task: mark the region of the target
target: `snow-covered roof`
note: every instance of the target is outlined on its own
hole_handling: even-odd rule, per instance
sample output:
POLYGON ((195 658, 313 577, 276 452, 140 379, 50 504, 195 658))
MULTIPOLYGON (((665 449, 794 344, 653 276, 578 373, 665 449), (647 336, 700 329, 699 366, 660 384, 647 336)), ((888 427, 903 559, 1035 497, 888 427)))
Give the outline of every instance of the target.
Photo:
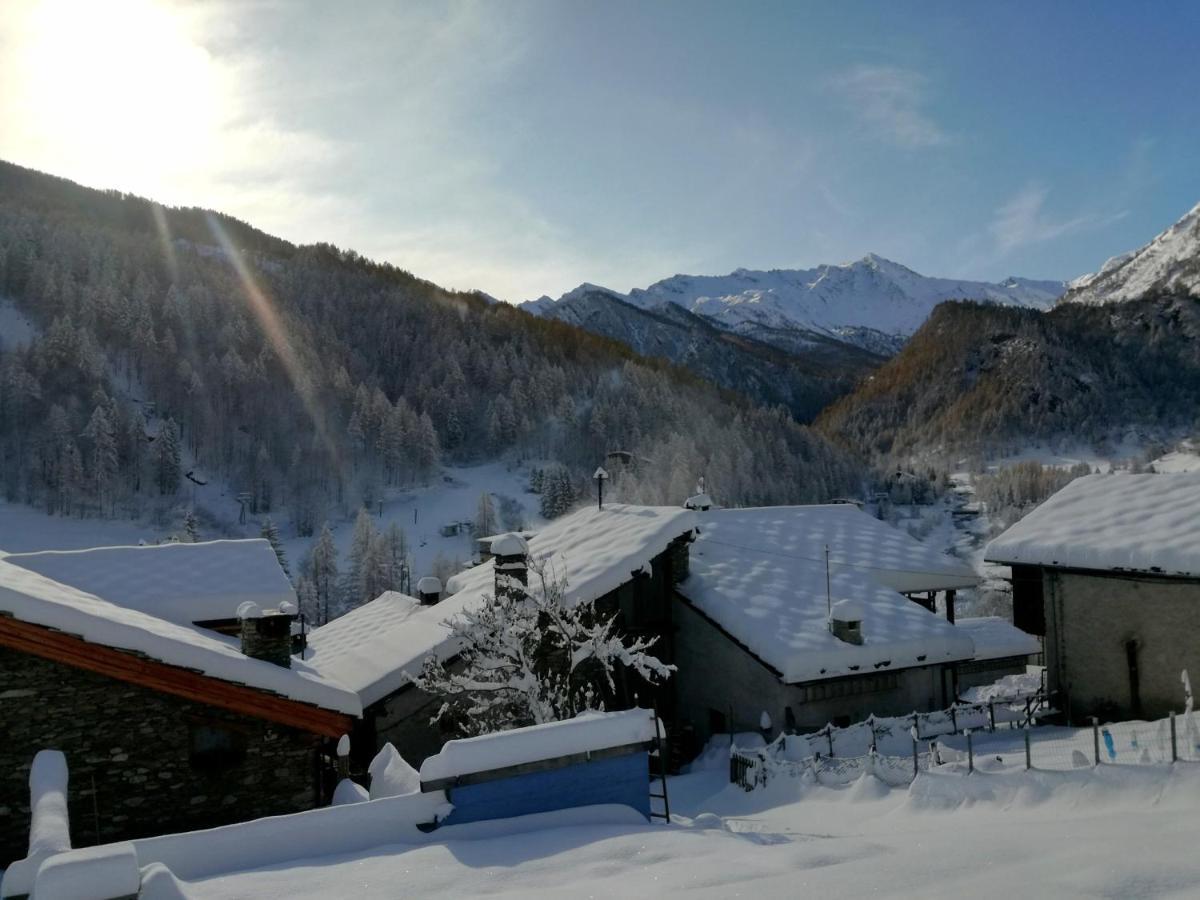
POLYGON ((324 675, 358 694, 364 707, 376 702, 404 685, 408 680, 402 668, 397 666, 397 654, 407 663, 410 657, 405 647, 424 638, 434 640, 443 635, 439 624, 444 616, 436 613, 437 607, 422 607, 419 601, 398 592, 388 591, 377 598, 326 624, 311 630, 304 661, 324 675), (413 617, 416 611, 423 611, 425 615, 413 617))
POLYGON ((114 603, 181 624, 233 618, 240 603, 252 601, 262 608, 277 608, 284 602, 296 603, 296 595, 268 541, 261 539, 166 544, 150 546, 119 546, 67 551, 45 551, 7 555, 6 561, 114 603))
POLYGON ((971 617, 958 619, 955 623, 956 627, 968 634, 975 646, 975 660, 984 660, 1033 655, 1041 652, 1041 647, 1037 638, 1021 630, 1002 617, 971 617))
POLYGON ((1200 577, 1200 473, 1178 474, 1099 474, 1077 478, 987 545, 985 557, 988 561, 1090 570, 1139 572, 1189 577, 1200 577))
MULTIPOLYGON (((494 594, 495 564, 490 560, 449 578, 442 603, 410 610, 400 626, 393 619, 401 611, 395 603, 380 604, 380 598, 355 611, 388 633, 374 640, 371 628, 352 623, 336 628, 341 618, 311 632, 308 647, 318 649, 311 662, 318 670, 361 691, 366 705, 406 684, 405 672, 415 674, 426 656, 435 651, 445 658, 455 653, 445 621, 481 603, 494 594), (335 629, 327 638, 321 635, 327 629, 335 629), (322 657, 321 645, 329 652, 322 657)), ((550 574, 566 578, 565 601, 570 604, 594 600, 621 586, 654 557, 666 550, 673 540, 692 531, 695 521, 693 512, 676 507, 654 507, 611 504, 601 509, 590 507, 559 518, 534 533, 527 541, 532 565, 547 564, 550 574)))
POLYGON ((0 559, 0 611, 22 622, 53 628, 98 645, 137 652, 167 664, 195 670, 211 677, 272 692, 294 700, 353 715, 361 715, 362 707, 357 695, 330 680, 306 663, 293 659, 291 669, 242 655, 239 641, 196 626, 180 624, 111 602, 13 564, 10 556, 0 559))
POLYGON ((692 603, 791 683, 970 659, 974 653, 971 639, 952 625, 875 579, 881 573, 894 579, 902 561, 919 560, 936 578, 966 580, 955 565, 947 565, 925 550, 905 547, 912 539, 893 530, 848 506, 792 507, 713 511, 698 515, 700 537, 691 547, 690 575, 678 588, 692 603), (828 623, 829 604, 852 598, 861 605, 863 644, 845 643, 832 634, 828 623), (829 526, 830 561, 828 598, 823 550, 826 539, 818 529, 829 526), (878 565, 867 565, 873 537, 881 552, 878 565), (939 576, 935 566, 944 564, 947 574, 939 576))
POLYGON ((447 742, 439 753, 424 760, 420 770, 421 781, 429 782, 593 751, 647 742, 655 738, 655 720, 653 710, 636 708, 618 712, 584 712, 572 719, 532 726, 447 742))

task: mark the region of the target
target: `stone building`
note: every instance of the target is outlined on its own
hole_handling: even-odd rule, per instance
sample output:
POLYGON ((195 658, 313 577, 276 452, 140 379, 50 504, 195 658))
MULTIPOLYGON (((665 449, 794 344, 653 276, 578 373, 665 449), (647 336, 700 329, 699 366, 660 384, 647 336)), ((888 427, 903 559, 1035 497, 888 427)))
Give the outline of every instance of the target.
MULTIPOLYGON (((968 630, 953 625, 954 591, 976 585, 979 577, 967 566, 848 504, 833 505, 709 511, 697 514, 698 539, 691 547, 691 575, 677 586, 675 658, 678 718, 702 741, 715 733, 758 731, 765 711, 775 731, 811 732, 830 722, 844 725, 874 715, 895 715, 946 707, 958 697, 958 666, 972 663, 985 673, 994 659, 1002 675, 1012 660, 987 654, 980 659, 968 630), (933 612, 939 595, 945 617, 933 612)), ((1001 621, 993 629, 1020 638, 1013 646, 1029 653, 1037 644, 1001 621)))
MULTIPOLYGON (((137 566, 125 562, 163 558, 172 548, 126 548, 135 555, 106 554, 82 570, 104 597, 43 575, 11 556, 0 556, 0 819, 0 865, 25 855, 29 827, 27 779, 32 758, 40 749, 51 748, 64 752, 70 771, 68 801, 74 846, 205 827, 309 808, 327 801, 329 789, 321 761, 339 735, 349 732, 362 710, 358 697, 290 656, 293 605, 287 599, 266 610, 250 599, 241 600, 240 638, 175 620, 192 616, 164 579, 153 588, 169 619, 119 602, 125 584, 138 608, 150 602, 150 589, 138 596, 137 566)), ((191 590, 184 553, 173 558, 181 594, 191 590)), ((215 559, 224 551, 208 549, 192 555, 215 559)), ((232 584, 228 593, 235 601, 241 596, 232 584)), ((222 609, 215 619, 236 619, 222 609)))
MULTIPOLYGON (((669 663, 675 654, 672 595, 674 583, 687 574, 687 550, 694 524, 693 513, 685 509, 607 504, 602 508, 586 508, 562 517, 525 537, 514 535, 498 535, 488 549, 496 556, 449 579, 443 595, 426 591, 421 600, 390 592, 311 632, 304 659, 318 672, 356 692, 365 711, 352 740, 354 763, 361 769, 384 742, 391 742, 409 763, 417 766, 452 737, 429 723, 441 703, 414 686, 410 676, 418 672, 425 657, 433 652, 450 661, 455 653, 445 621, 504 590, 496 575, 523 572, 531 584, 542 575, 565 580, 565 601, 571 603, 595 601, 598 611, 617 615, 619 626, 625 634, 658 637, 653 653, 669 663)), ((657 702, 663 719, 670 719, 675 695, 670 681, 647 697, 648 685, 619 684, 613 709, 657 702)))
POLYGON ((1111 474, 1079 477, 990 543, 985 559, 1012 566, 1014 621, 1028 632, 1044 637, 1048 687, 1062 693, 1057 705, 1075 722, 1093 715, 1103 718, 1156 718, 1184 708, 1183 669, 1200 676, 1200 474, 1111 474))

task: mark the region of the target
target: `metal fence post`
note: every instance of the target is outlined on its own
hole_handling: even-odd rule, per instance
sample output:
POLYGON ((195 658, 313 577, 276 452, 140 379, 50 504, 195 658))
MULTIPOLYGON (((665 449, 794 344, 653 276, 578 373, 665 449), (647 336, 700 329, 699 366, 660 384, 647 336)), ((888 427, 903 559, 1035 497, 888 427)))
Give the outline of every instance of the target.
POLYGON ((990 731, 994 733, 996 724, 995 719, 994 701, 989 701, 988 706, 989 715, 990 731))
POLYGON ((1178 761, 1178 756, 1176 734, 1176 720, 1174 710, 1169 713, 1171 745, 1171 754, 1173 763, 1178 761))
POLYGON ((1094 716, 1092 718, 1093 739, 1094 749, 1094 765, 1100 765, 1099 738, 1099 729, 1098 718, 1094 716))
POLYGON ((973 746, 972 733, 971 729, 966 729, 965 734, 967 739, 968 761, 968 774, 973 773, 974 769, 973 760, 973 746))
POLYGON ((834 757, 833 730, 832 723, 827 723, 826 730, 829 747, 829 756, 834 757))
POLYGON ((1028 725, 1024 729, 1024 742, 1026 769, 1027 771, 1031 769, 1031 746, 1030 731, 1028 725))
POLYGON ((952 723, 952 733, 958 733, 958 728, 956 714, 955 704, 953 702, 950 707, 950 712, 952 723))
POLYGON ((919 755, 918 742, 914 732, 912 744, 913 769, 914 779, 919 775, 919 755))

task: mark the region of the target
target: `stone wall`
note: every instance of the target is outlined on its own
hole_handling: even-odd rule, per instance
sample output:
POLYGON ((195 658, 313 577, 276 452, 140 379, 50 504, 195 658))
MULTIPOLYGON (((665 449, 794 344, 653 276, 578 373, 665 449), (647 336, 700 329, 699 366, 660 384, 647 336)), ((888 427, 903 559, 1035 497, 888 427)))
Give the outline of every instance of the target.
POLYGON ((317 799, 315 750, 321 739, 304 732, 159 693, 118 680, 0 647, 0 865, 26 856, 29 822, 28 770, 38 749, 55 748, 65 753, 69 769, 68 803, 73 847, 212 826, 311 808, 317 799))
POLYGON ((676 596, 674 617, 676 625, 675 661, 679 669, 674 678, 680 722, 692 725, 701 743, 711 737, 711 713, 725 718, 725 727, 735 732, 758 731, 761 713, 766 710, 772 721, 772 735, 790 727, 801 733, 819 729, 829 722, 857 723, 872 714, 883 717, 941 708, 951 700, 942 686, 949 687, 949 672, 939 665, 797 685, 785 685, 777 674, 684 600, 676 596))
POLYGON ((1094 714, 1106 718, 1129 718, 1135 715, 1126 647, 1127 641, 1137 641, 1136 655, 1142 718, 1159 718, 1184 708, 1184 696, 1179 673, 1186 668, 1200 686, 1200 582, 1135 576, 1104 575, 1044 570, 1044 588, 1047 633, 1045 649, 1050 689, 1067 691, 1071 718, 1079 722, 1094 714))

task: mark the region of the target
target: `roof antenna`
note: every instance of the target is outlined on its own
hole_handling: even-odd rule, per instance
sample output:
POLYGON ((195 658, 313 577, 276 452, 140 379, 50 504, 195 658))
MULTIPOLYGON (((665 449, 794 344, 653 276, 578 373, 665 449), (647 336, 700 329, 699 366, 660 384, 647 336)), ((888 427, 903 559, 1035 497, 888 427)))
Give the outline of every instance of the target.
POLYGON ((831 598, 830 575, 830 554, 829 547, 826 543, 824 550, 825 560, 826 590, 827 596, 827 617, 831 617, 832 609, 831 598))

